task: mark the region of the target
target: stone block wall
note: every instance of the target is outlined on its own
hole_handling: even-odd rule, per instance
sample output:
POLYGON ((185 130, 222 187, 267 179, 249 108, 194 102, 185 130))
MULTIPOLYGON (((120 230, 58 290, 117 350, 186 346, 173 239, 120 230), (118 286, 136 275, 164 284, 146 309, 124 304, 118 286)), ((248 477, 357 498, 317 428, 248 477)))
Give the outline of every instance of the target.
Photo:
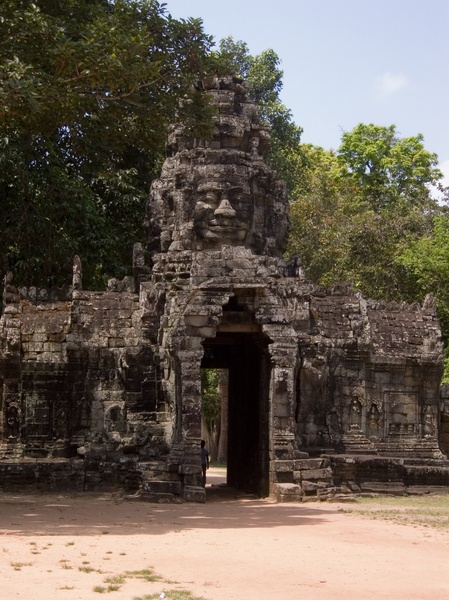
POLYGON ((23 288, 19 291, 10 284, 4 314, 0 323, 3 355, 0 377, 0 418, 2 438, 0 457, 66 458, 92 455, 96 447, 112 453, 117 450, 154 455, 166 451, 167 414, 158 367, 148 336, 152 326, 150 318, 143 325, 139 295, 129 291, 90 292, 75 290, 59 301, 50 291, 31 294, 23 288))

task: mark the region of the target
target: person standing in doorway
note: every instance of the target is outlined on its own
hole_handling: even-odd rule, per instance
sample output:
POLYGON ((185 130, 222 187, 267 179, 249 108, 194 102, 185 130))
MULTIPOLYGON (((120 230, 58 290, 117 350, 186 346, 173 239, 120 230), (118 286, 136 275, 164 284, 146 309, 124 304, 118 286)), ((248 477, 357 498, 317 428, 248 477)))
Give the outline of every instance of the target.
POLYGON ((206 447, 205 446, 205 440, 201 440, 201 456, 202 478, 202 484, 204 488, 206 485, 206 470, 209 469, 209 453, 206 447))

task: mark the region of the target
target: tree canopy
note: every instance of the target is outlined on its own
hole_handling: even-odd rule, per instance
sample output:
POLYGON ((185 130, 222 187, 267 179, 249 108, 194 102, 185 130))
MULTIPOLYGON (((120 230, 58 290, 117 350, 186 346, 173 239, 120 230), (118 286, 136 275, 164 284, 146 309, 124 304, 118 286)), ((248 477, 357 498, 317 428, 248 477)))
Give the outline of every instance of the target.
POLYGON ((150 182, 158 172, 164 153, 167 128, 176 113, 202 133, 210 124, 210 111, 204 98, 193 85, 209 68, 212 39, 204 33, 200 19, 177 21, 167 14, 164 6, 153 0, 67 0, 63 3, 52 0, 3 0, 0 17, 0 145, 0 191, 4 218, 0 246, 4 270, 10 268, 21 283, 62 283, 67 279, 67 268, 75 254, 82 254, 87 284, 100 285, 107 275, 121 276, 130 262, 132 243, 143 239, 144 209, 150 182))
POLYGON ((437 157, 424 149, 422 135, 403 139, 397 137, 394 126, 384 127, 360 124, 351 131, 343 134, 341 145, 336 153, 311 146, 302 146, 304 168, 296 186, 291 210, 293 225, 293 231, 290 242, 290 253, 297 253, 303 258, 306 271, 310 278, 328 285, 346 281, 370 297, 391 300, 416 300, 417 287, 414 276, 398 258, 406 247, 432 231, 433 217, 441 212, 441 207, 433 197, 429 186, 438 182, 442 175, 436 167, 437 157))
POLYGON ((437 183, 443 174, 437 169, 438 157, 424 149, 422 134, 407 138, 398 138, 394 124, 387 127, 360 123, 352 131, 343 133, 342 142, 338 151, 342 173, 351 178, 357 183, 365 199, 377 214, 384 209, 401 209, 401 205, 412 206, 427 205, 431 196, 429 186, 437 183))

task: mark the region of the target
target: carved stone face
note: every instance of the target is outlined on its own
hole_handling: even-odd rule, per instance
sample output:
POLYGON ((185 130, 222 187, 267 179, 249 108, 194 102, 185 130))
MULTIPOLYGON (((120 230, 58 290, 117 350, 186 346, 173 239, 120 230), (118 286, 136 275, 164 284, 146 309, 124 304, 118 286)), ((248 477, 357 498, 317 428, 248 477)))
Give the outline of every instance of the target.
POLYGON ((218 248, 223 245, 244 245, 252 224, 253 208, 249 185, 244 182, 219 181, 215 179, 205 181, 199 184, 196 192, 193 219, 194 225, 196 249, 209 249, 218 248))
POLYGON ((251 249, 255 254, 281 255, 285 247, 289 227, 288 206, 284 188, 267 166, 260 162, 254 164, 249 156, 230 151, 212 152, 198 150, 196 154, 191 151, 188 156, 194 157, 190 164, 185 164, 177 157, 167 160, 163 178, 155 182, 152 187, 151 200, 148 206, 148 222, 150 226, 150 241, 159 241, 161 251, 200 250, 217 250, 225 246, 244 246, 251 249))
POLYGON ((208 140, 188 139, 182 124, 174 127, 169 139, 169 155, 164 163, 160 179, 153 182, 147 209, 148 247, 149 253, 188 251, 218 250, 225 246, 244 246, 257 255, 281 256, 285 249, 289 230, 288 201, 284 187, 264 159, 269 148, 269 134, 266 127, 260 124, 256 105, 250 100, 241 81, 231 77, 210 82, 210 100, 217 105, 213 138, 208 140))

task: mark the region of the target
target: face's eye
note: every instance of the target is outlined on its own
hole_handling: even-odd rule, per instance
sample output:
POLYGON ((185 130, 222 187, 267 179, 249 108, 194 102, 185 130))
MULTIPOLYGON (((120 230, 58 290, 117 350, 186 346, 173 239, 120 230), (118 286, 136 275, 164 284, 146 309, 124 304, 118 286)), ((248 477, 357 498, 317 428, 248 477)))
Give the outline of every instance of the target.
POLYGON ((237 208, 244 209, 249 209, 250 203, 251 205, 251 200, 248 194, 246 194, 242 191, 240 192, 236 192, 230 195, 229 199, 233 206, 237 208))
POLYGON ((215 208, 212 207, 207 203, 199 199, 195 206, 194 213, 194 218, 195 222, 206 220, 206 221, 212 218, 214 213, 215 208))
POLYGON ((211 206, 214 206, 218 204, 218 199, 216 193, 212 192, 208 192, 205 194, 204 201, 205 202, 211 206))

